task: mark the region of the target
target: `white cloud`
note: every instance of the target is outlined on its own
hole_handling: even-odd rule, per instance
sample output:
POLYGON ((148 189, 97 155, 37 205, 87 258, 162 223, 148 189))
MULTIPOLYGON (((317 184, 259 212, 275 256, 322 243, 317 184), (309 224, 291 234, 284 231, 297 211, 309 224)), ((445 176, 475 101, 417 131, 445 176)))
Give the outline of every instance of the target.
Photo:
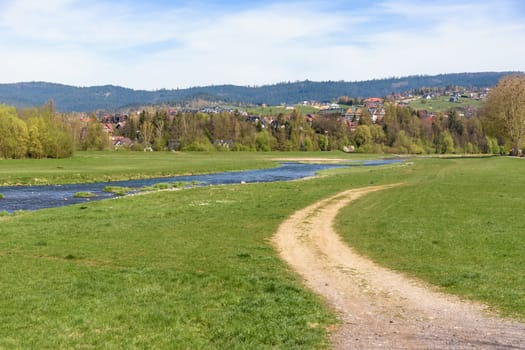
POLYGON ((1 13, 0 18, 4 27, 9 29, 11 33, 23 39, 39 41, 43 43, 81 46, 86 45, 110 46, 120 48, 143 45, 148 43, 169 40, 173 38, 175 33, 181 31, 182 27, 178 25, 179 22, 170 19, 184 16, 186 9, 176 9, 162 12, 136 13, 128 6, 109 3, 85 2, 74 0, 54 0, 37 3, 31 0, 15 0, 1 13))
POLYGON ((0 58, 0 75, 4 81, 44 80, 77 85, 87 85, 111 83, 137 88, 168 88, 227 83, 250 85, 307 79, 314 80, 357 80, 414 74, 491 70, 525 70, 521 58, 525 56, 525 49, 520 43, 525 34, 525 27, 512 11, 511 2, 451 3, 417 4, 411 1, 387 1, 373 6, 373 11, 343 9, 326 11, 314 2, 273 4, 236 11, 223 11, 198 8, 172 8, 147 12, 138 11, 130 5, 69 0, 54 0, 36 3, 29 0, 17 0, 4 6, 0 15, 0 34, 6 40, 0 58))
POLYGON ((490 6, 482 3, 478 4, 452 6, 440 10, 434 7, 414 9, 406 6, 401 10, 397 8, 398 13, 402 13, 407 16, 416 16, 429 13, 428 18, 432 19, 432 25, 418 30, 400 30, 372 35, 368 40, 374 44, 376 52, 387 54, 392 68, 401 74, 428 73, 499 70, 523 70, 525 67, 520 58, 525 54, 525 47, 516 44, 525 34, 525 26, 508 18, 504 22, 498 14, 504 11, 494 9, 497 5, 490 6))

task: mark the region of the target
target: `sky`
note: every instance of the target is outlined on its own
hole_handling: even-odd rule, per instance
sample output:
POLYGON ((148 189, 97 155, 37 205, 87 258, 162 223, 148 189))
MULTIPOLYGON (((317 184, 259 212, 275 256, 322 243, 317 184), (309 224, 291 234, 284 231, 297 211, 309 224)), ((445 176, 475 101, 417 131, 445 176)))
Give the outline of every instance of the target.
POLYGON ((410 0, 354 1, 332 0, 281 1, 209 0, 149 0, 0 0, 0 83, 43 81, 79 86, 112 84, 137 89, 155 90, 226 84, 252 86, 304 80, 321 81, 355 81, 423 74, 488 71, 525 71, 525 0, 453 0, 420 1, 410 0))

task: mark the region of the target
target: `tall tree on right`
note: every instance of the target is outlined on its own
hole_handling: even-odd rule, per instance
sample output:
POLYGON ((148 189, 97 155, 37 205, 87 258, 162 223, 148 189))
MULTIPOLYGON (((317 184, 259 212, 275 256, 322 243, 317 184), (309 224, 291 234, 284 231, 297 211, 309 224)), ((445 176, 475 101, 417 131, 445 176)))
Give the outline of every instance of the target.
POLYGON ((511 155, 518 155, 523 144, 523 139, 525 135, 525 75, 516 75, 502 78, 496 87, 489 93, 484 110, 484 124, 487 134, 506 139, 509 143, 511 147, 511 155))

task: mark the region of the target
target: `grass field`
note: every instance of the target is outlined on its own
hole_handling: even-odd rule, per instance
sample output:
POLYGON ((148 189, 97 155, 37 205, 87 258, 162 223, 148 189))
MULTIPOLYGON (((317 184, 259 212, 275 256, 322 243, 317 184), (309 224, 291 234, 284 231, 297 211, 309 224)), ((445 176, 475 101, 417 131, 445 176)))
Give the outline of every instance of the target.
POLYGON ((377 158, 379 155, 349 155, 342 152, 298 152, 294 153, 270 152, 216 152, 212 153, 198 152, 193 153, 177 152, 110 152, 77 152, 74 157, 63 159, 42 159, 0 160, 0 185, 27 184, 53 184, 124 180, 148 177, 158 177, 189 174, 218 172, 269 167, 276 166, 275 158, 301 158, 312 157, 356 159, 364 159, 377 158))
POLYGON ((449 102, 450 96, 441 96, 435 99, 426 100, 421 98, 413 101, 409 103, 409 106, 415 109, 419 110, 423 109, 436 112, 442 111, 443 112, 449 110, 458 108, 462 108, 468 106, 479 108, 483 105, 484 102, 468 98, 460 98, 459 102, 449 102))
POLYGON ((279 183, 213 187, 155 193, 34 212, 25 212, 0 218, 0 348, 62 349, 66 348, 147 349, 313 349, 327 347, 326 328, 336 320, 315 296, 304 290, 297 278, 278 257, 269 241, 280 222, 297 209, 326 196, 350 187, 390 181, 395 171, 392 165, 389 170, 377 168, 355 168, 314 180, 279 183))
POLYGON ((437 159, 418 162, 407 171, 406 186, 372 194, 347 207, 339 216, 339 229, 352 246, 384 265, 431 282, 448 292, 489 303, 505 314, 525 319, 525 237, 524 200, 525 184, 522 179, 525 168, 525 163, 522 159, 492 158, 488 159, 437 159))
POLYGON ((124 180, 145 177, 159 177, 177 174, 196 173, 206 173, 253 168, 258 168, 274 166, 263 157, 255 157, 251 154, 243 153, 236 154, 234 158, 230 155, 218 152, 211 155, 207 153, 157 152, 148 153, 136 152, 77 152, 74 157, 63 159, 46 159, 0 160, 0 184, 38 184, 61 183, 77 183, 99 181, 124 180))
MULTIPOLYGON (((303 289, 301 282, 278 257, 269 240, 280 223, 293 212, 313 202, 349 188, 404 181, 406 186, 370 195, 352 204, 340 217, 340 228, 351 243, 382 263, 432 281, 450 291, 490 302, 496 307, 520 317, 524 316, 524 228, 521 176, 525 162, 519 159, 488 158, 484 159, 416 159, 412 165, 392 165, 371 168, 361 167, 332 170, 315 179, 289 182, 212 187, 160 192, 33 212, 24 212, 0 217, 0 349, 23 348, 53 349, 76 348, 99 349, 314 349, 327 347, 326 328, 337 321, 319 299, 303 289)), ((298 156, 286 154, 251 155, 253 159, 234 158, 240 154, 230 153, 224 155, 187 155, 186 172, 222 168, 228 159, 236 166, 269 165, 271 157, 298 156)), ((100 159, 115 177, 128 172, 122 159, 110 160, 111 154, 102 154, 100 159)), ((126 160, 149 168, 133 168, 134 176, 151 175, 152 162, 140 160, 142 154, 125 154, 126 160)), ((31 172, 28 166, 10 179, 20 181, 31 172)), ((56 167, 50 167, 50 178, 63 179, 56 167)), ((83 154, 89 164, 98 165, 92 154, 83 154)), ((105 172, 94 170, 90 177, 95 178, 105 172)), ((36 161, 32 166, 42 171, 42 163, 36 161)), ((170 166, 159 165, 159 169, 174 171, 170 166)), ((344 156, 338 153, 329 153, 330 158, 344 156)))

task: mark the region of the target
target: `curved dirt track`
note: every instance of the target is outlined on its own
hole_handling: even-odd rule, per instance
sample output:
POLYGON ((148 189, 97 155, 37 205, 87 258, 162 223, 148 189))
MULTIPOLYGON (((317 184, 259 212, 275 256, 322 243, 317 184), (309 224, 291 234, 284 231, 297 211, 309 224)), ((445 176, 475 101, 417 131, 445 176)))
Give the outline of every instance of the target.
POLYGON ((274 242, 282 258, 303 277, 307 286, 322 296, 339 315, 343 324, 331 333, 331 339, 336 349, 525 349, 525 324, 502 319, 490 314, 482 305, 461 301, 457 298, 434 291, 428 286, 381 267, 357 254, 339 239, 333 228, 333 223, 338 211, 352 201, 370 192, 385 189, 392 186, 377 186, 347 191, 316 203, 295 213, 280 226, 274 238, 274 242))

